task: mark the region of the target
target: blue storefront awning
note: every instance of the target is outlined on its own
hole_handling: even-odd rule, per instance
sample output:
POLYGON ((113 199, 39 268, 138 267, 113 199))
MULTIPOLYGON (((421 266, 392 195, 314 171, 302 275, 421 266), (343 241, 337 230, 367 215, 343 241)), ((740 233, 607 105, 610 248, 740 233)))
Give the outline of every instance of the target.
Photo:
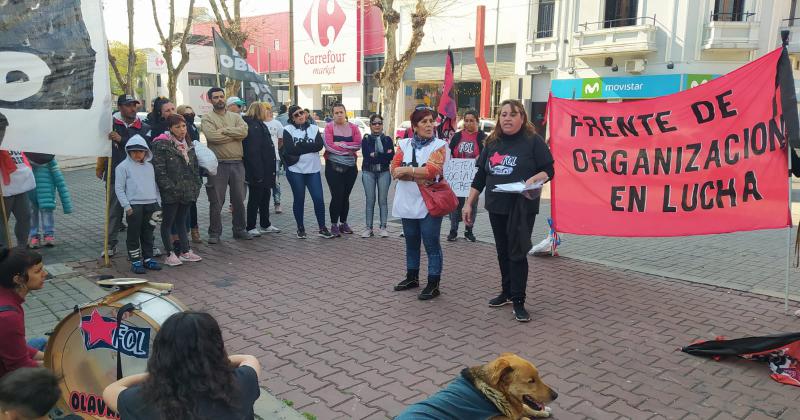
POLYGON ((551 81, 551 91, 554 97, 580 100, 605 99, 637 99, 650 98, 667 95, 688 89, 718 77, 718 75, 706 74, 671 74, 667 75, 651 75, 624 77, 605 77, 578 79, 559 79, 551 81))

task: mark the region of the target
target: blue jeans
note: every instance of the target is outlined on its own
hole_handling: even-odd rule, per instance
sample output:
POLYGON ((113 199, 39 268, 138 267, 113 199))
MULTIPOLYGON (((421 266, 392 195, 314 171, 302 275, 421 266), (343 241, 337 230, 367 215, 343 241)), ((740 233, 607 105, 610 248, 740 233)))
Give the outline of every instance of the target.
POLYGON ((406 258, 408 270, 419 270, 420 264, 420 241, 424 244, 428 260, 428 276, 437 276, 441 275, 443 260, 443 256, 440 241, 440 234, 442 217, 433 217, 429 214, 423 219, 409 219, 403 218, 402 223, 406 246, 406 258))
POLYGON ((48 339, 45 337, 37 337, 28 340, 27 343, 31 347, 43 352, 45 350, 48 339))
POLYGON ((326 226, 323 190, 321 180, 321 176, 319 172, 307 174, 298 173, 287 170, 286 177, 290 185, 293 196, 293 212, 298 228, 304 228, 304 214, 305 192, 307 188, 311 196, 317 221, 320 228, 326 226))
POLYGON ((366 228, 373 229, 374 207, 376 199, 376 186, 377 188, 377 198, 380 211, 380 228, 386 228, 387 224, 388 210, 388 193, 391 183, 391 176, 389 171, 378 172, 362 171, 362 181, 366 197, 366 228))
POLYGON ((276 171, 275 184, 272 190, 272 197, 275 205, 277 206, 281 204, 281 186, 280 177, 283 170, 276 171))
POLYGON ((39 236, 42 232, 46 236, 54 236, 54 213, 52 209, 40 209, 31 202, 31 214, 30 218, 31 222, 30 233, 29 237, 34 237, 39 236), (41 221, 41 232, 40 230, 40 219, 41 221))

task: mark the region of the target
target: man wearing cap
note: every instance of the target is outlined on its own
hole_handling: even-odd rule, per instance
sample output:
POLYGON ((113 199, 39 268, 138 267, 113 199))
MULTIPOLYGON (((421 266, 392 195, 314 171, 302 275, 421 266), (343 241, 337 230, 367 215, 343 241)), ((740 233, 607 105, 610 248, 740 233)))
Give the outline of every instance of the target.
POLYGON ((209 147, 215 154, 219 162, 216 175, 209 176, 210 187, 206 188, 210 197, 209 201, 210 207, 209 244, 218 243, 222 232, 221 210, 225 200, 227 189, 230 185, 230 197, 233 214, 233 235, 235 239, 252 239, 251 235, 245 230, 246 225, 244 201, 245 189, 245 171, 243 161, 243 149, 242 142, 248 133, 248 127, 239 114, 226 110, 227 103, 224 92, 221 88, 214 87, 208 90, 207 96, 213 107, 213 112, 204 114, 200 128, 206 137, 209 147), (216 199, 211 198, 212 193, 216 199))
POLYGON ((243 100, 236 96, 232 96, 227 99, 226 104, 227 111, 242 115, 243 109, 246 104, 243 100))
MULTIPOLYGON (((112 143, 112 168, 110 174, 106 174, 107 165, 98 165, 97 172, 97 177, 105 180, 107 176, 111 176, 111 183, 114 184, 114 175, 117 166, 127 158, 125 147, 129 139, 135 135, 140 135, 150 144, 151 139, 146 135, 150 130, 150 126, 142 122, 137 116, 137 112, 140 102, 131 95, 124 94, 119 96, 117 101, 118 111, 113 114, 112 132, 107 136, 112 143)), ((108 241, 109 256, 113 256, 118 242, 118 233, 122 225, 123 209, 118 200, 113 188, 109 191, 110 197, 108 241)))

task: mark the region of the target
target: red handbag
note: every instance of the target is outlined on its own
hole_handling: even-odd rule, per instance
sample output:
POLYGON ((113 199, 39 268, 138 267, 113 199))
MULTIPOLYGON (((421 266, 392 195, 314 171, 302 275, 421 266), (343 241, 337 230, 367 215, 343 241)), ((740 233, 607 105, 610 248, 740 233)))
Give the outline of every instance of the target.
MULTIPOLYGON (((458 200, 454 192, 443 177, 439 181, 431 184, 417 184, 419 188, 424 202, 429 213, 433 217, 442 217, 451 213, 458 207, 458 200)), ((412 166, 417 166, 415 149, 412 149, 412 166)))

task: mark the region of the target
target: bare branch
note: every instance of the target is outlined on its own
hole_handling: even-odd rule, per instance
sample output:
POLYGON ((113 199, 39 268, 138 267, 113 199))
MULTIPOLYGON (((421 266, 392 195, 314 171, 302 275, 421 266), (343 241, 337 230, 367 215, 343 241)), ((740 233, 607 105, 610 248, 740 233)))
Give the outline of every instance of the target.
POLYGON ((134 48, 134 29, 133 31, 134 15, 133 0, 127 0, 128 26, 129 24, 128 33, 129 37, 128 42, 128 69, 126 77, 127 83, 125 90, 127 94, 133 95, 134 91, 134 85, 133 80, 136 61, 136 54, 134 48))
MULTIPOLYGON (((222 17, 219 10, 216 0, 210 0, 210 5, 221 34, 226 31, 225 22, 222 17)), ((225 0, 219 0, 224 1, 225 0)))
POLYGON ((240 23, 241 21, 240 8, 241 4, 241 0, 234 0, 234 17, 235 21, 240 23))
POLYGON ((166 40, 163 34, 163 32, 160 25, 156 8, 155 0, 151 0, 152 7, 155 25, 160 39, 162 44, 162 45, 166 44, 166 40))
POLYGON ((223 10, 227 22, 231 22, 235 20, 232 19, 227 6, 226 0, 219 0, 223 10))
MULTIPOLYGON (((174 33, 175 19, 175 0, 170 0, 170 9, 169 32, 169 41, 171 44, 174 43, 174 39, 175 31, 174 33)), ((190 14, 191 16, 191 11, 190 14)))
POLYGON ((114 72, 115 77, 117 81, 121 88, 127 92, 127 84, 123 78, 121 73, 117 65, 117 61, 111 51, 110 47, 108 47, 108 55, 110 64, 114 72))

